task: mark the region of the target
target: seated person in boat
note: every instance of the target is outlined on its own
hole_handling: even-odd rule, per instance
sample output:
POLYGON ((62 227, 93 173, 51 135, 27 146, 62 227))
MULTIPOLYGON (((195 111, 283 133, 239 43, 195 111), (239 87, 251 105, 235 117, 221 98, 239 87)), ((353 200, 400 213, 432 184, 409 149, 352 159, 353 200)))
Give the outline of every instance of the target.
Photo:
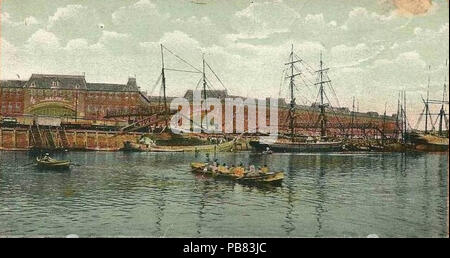
POLYGON ((243 177, 245 173, 244 166, 243 168, 243 163, 239 163, 241 164, 233 170, 235 171, 233 171, 235 176, 239 177, 243 177))
POLYGON ((268 173, 269 171, 269 170, 266 164, 263 164, 265 165, 261 168, 261 172, 264 173, 268 173))
POLYGON ((225 164, 227 163, 223 163, 223 165, 219 165, 217 170, 218 170, 219 173, 227 174, 231 171, 227 168, 229 167, 225 164))
POLYGON ((246 176, 250 176, 250 177, 254 176, 258 176, 260 173, 256 170, 254 165, 250 165, 249 170, 249 171, 246 175, 246 176))
POLYGON ((40 160, 45 161, 51 161, 51 157, 50 157, 49 153, 45 153, 44 157, 40 160))
POLYGON ((217 167, 217 163, 215 160, 212 164, 211 166, 210 164, 210 168, 212 172, 217 172, 218 166, 217 167))

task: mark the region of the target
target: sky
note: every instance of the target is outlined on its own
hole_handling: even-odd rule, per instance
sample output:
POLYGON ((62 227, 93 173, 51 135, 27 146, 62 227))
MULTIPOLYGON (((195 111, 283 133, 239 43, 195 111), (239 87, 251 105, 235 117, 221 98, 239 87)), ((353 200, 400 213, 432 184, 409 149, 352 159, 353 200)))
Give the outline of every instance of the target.
MULTIPOLYGON (((28 79, 32 73, 65 74, 85 74, 87 82, 126 83, 128 77, 135 77, 141 89, 155 95, 159 94, 159 85, 155 86, 161 71, 160 43, 200 70, 203 55, 230 94, 248 97, 287 97, 287 84, 282 83, 283 73, 292 45, 296 54, 313 69, 318 69, 320 53, 322 53, 324 65, 330 68, 328 74, 332 84, 327 93, 333 106, 352 107, 352 98, 356 97, 360 112, 373 111, 383 113, 386 105, 388 115, 396 112, 399 90, 406 90, 410 120, 413 125, 422 109, 421 96, 425 96, 430 75, 430 97, 441 100, 443 86, 448 70, 446 63, 449 53, 449 1, 411 0, 277 0, 270 1, 242 0, 98 0, 0 0, 1 18, 0 79, 28 79)), ((167 95, 180 96, 188 89, 195 89, 202 74, 167 71, 167 95)), ((295 95, 299 104, 310 104, 315 101, 318 88, 312 84, 315 75, 299 67, 305 76, 298 78, 295 95)), ((164 56, 166 68, 194 70, 165 50, 164 56)), ((222 85, 208 69, 207 75, 214 89, 223 89, 222 85)))

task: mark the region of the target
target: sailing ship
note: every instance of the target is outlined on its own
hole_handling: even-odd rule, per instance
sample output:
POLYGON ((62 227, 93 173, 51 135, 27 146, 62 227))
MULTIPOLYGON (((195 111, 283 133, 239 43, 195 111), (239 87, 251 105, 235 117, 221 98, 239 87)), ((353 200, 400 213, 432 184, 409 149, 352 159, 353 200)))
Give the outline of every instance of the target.
POLYGON ((300 76, 301 72, 294 64, 303 62, 303 60, 297 57, 292 46, 289 58, 289 62, 285 64, 289 69, 290 75, 286 76, 289 80, 289 90, 290 94, 289 111, 288 117, 289 121, 290 137, 281 137, 274 143, 270 143, 259 140, 260 141, 250 141, 249 144, 258 151, 266 151, 271 150, 275 152, 334 152, 343 150, 343 143, 340 141, 329 141, 327 135, 327 118, 326 109, 331 107, 329 103, 325 103, 325 84, 331 82, 326 74, 329 68, 323 68, 322 54, 320 54, 320 65, 319 70, 315 71, 318 75, 318 81, 314 84, 319 86, 319 91, 320 101, 318 106, 320 110, 320 113, 316 124, 320 124, 320 139, 315 141, 300 141, 296 139, 294 122, 295 118, 295 109, 296 103, 294 95, 295 81, 295 77, 300 76))
POLYGON ((425 151, 449 151, 448 119, 448 115, 445 110, 445 106, 450 102, 446 99, 447 79, 446 77, 444 81, 443 88, 442 100, 430 99, 429 95, 430 77, 428 74, 428 86, 426 99, 422 98, 424 106, 415 127, 417 129, 411 132, 407 135, 410 142, 414 145, 416 150, 425 151), (440 105, 440 109, 438 113, 431 113, 431 105, 440 105), (425 118, 424 123, 424 131, 417 130, 418 126, 423 118, 425 118), (438 129, 436 132, 436 124, 438 122, 438 129), (431 125, 431 130, 429 130, 429 125, 431 125), (435 117, 434 122, 433 117, 435 117))
MULTIPOLYGON (((165 134, 170 138, 178 138, 171 132, 169 120, 174 111, 169 110, 167 101, 166 90, 166 71, 182 72, 189 73, 202 74, 201 78, 197 84, 197 88, 201 81, 202 83, 202 99, 205 104, 207 100, 207 88, 211 90, 212 85, 206 75, 206 68, 208 68, 224 88, 225 87, 220 79, 205 60, 204 55, 202 58, 202 71, 161 44, 160 46, 161 54, 161 72, 155 86, 161 81, 162 101, 162 107, 160 112, 136 122, 133 124, 126 127, 127 130, 131 130, 135 127, 135 123, 140 128, 147 127, 152 124, 164 122, 164 129, 159 132, 159 134, 165 134), (185 70, 169 68, 165 66, 164 52, 166 51, 182 62, 188 65, 190 70, 185 70)), ((135 151, 140 152, 144 151, 159 152, 195 152, 230 151, 235 150, 236 142, 241 139, 242 135, 238 136, 228 142, 222 132, 223 137, 222 138, 223 142, 215 144, 208 144, 205 139, 201 145, 159 145, 155 143, 150 144, 139 142, 124 141, 122 151, 135 151)), ((203 119, 201 119, 201 124, 198 124, 189 117, 185 117, 193 124, 192 127, 198 126, 202 132, 208 132, 208 124, 203 124, 203 119)), ((208 113, 206 105, 202 105, 202 110, 200 110, 200 115, 204 115, 206 117, 208 113)), ((194 138, 199 139, 198 135, 186 133, 182 135, 185 138, 194 138)))

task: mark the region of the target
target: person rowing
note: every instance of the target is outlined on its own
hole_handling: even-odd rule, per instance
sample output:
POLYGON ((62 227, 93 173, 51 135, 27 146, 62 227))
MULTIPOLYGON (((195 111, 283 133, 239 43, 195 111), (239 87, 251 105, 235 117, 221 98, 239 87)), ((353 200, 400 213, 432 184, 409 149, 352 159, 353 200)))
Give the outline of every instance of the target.
POLYGON ((50 157, 49 153, 45 153, 44 157, 40 160, 45 161, 51 161, 52 158, 50 157))
POLYGON ((217 171, 218 169, 218 172, 223 174, 227 174, 231 171, 227 168, 229 167, 225 164, 227 163, 223 163, 223 165, 219 165, 217 171))
POLYGON ((256 170, 254 165, 250 165, 249 170, 249 172, 245 175, 250 177, 259 176, 260 173, 256 170))

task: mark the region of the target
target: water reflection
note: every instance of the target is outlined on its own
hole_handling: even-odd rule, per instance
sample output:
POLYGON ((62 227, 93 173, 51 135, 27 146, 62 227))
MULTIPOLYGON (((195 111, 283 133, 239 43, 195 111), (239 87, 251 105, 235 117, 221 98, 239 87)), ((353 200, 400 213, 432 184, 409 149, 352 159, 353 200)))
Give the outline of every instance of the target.
POLYGON ((260 155, 253 153, 216 153, 220 163, 267 165, 273 170, 282 170, 286 173, 282 187, 260 187, 244 186, 224 180, 197 177, 189 171, 189 162, 196 160, 205 160, 205 155, 201 153, 129 153, 75 152, 56 154, 82 165, 73 167, 67 172, 59 172, 38 170, 32 166, 24 167, 20 166, 34 161, 34 156, 18 152, 0 152, 0 233, 12 235, 63 235, 69 232, 84 236, 100 235, 105 236, 283 236, 317 237, 330 236, 366 236, 372 232, 382 236, 430 237, 447 236, 447 155, 394 153, 380 154, 285 154, 260 155))
POLYGON ((295 230, 296 227, 295 227, 293 219, 294 206, 293 202, 294 194, 295 196, 294 185, 295 170, 294 167, 293 158, 290 154, 290 156, 288 156, 288 165, 286 170, 287 176, 287 183, 286 181, 287 189, 287 207, 285 219, 285 224, 283 227, 285 230, 287 236, 291 236, 291 232, 295 230))
POLYGON ((325 171, 325 165, 323 161, 322 160, 324 156, 320 155, 319 155, 317 156, 316 157, 316 162, 318 169, 318 174, 316 177, 316 187, 317 201, 317 205, 315 208, 317 225, 317 229, 315 233, 315 237, 319 237, 323 235, 321 233, 322 227, 322 216, 325 211, 324 207, 326 195, 325 197, 325 188, 326 184, 325 171))

